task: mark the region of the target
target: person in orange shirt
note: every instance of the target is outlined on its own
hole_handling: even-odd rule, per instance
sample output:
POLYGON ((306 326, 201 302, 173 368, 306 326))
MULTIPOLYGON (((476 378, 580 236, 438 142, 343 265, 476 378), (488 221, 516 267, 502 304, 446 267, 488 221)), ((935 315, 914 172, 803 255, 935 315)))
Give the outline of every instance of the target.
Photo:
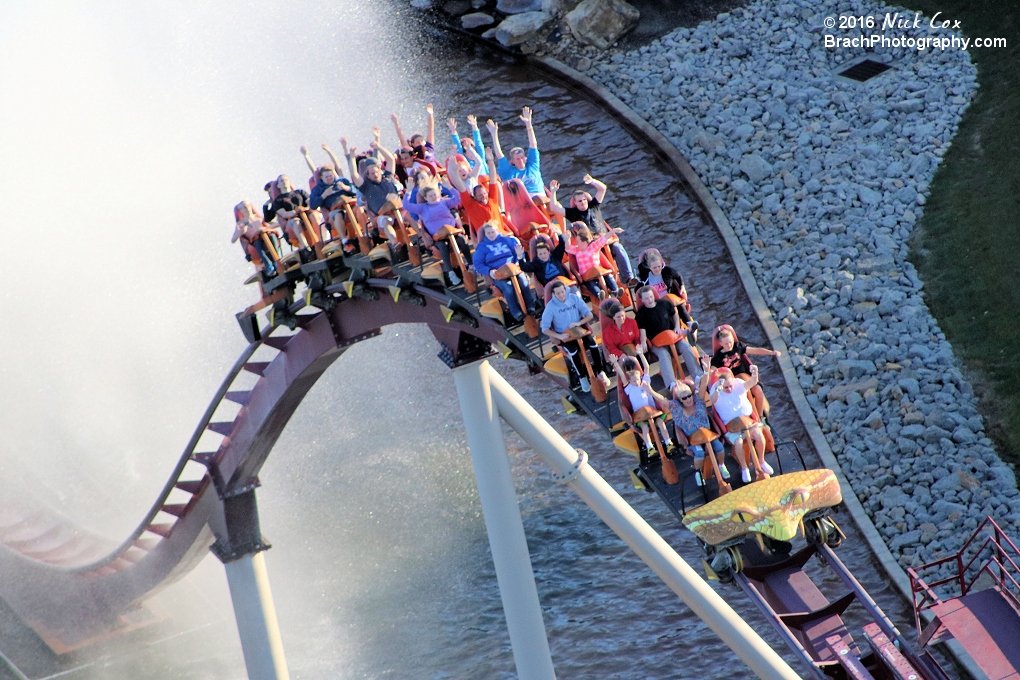
MULTIPOLYGON (((498 225, 503 235, 518 237, 519 235, 502 213, 502 189, 497 175, 492 182, 487 176, 480 176, 478 184, 469 192, 467 186, 457 172, 449 172, 448 175, 455 188, 460 192, 461 202, 469 224, 472 240, 478 242, 478 231, 487 223, 498 225)), ((496 167, 491 150, 485 149, 489 168, 496 167)), ((468 157, 474 157, 477 164, 481 160, 472 148, 468 153, 468 157)))

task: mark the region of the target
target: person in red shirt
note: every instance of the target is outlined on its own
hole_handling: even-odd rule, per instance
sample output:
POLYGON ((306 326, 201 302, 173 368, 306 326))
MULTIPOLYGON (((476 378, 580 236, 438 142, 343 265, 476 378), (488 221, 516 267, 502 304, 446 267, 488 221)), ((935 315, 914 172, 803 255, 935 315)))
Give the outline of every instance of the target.
POLYGON ((646 375, 650 372, 646 358, 640 349, 640 331, 634 319, 628 317, 621 303, 613 298, 607 298, 600 306, 600 321, 602 345, 607 354, 618 359, 626 355, 638 358, 646 375))

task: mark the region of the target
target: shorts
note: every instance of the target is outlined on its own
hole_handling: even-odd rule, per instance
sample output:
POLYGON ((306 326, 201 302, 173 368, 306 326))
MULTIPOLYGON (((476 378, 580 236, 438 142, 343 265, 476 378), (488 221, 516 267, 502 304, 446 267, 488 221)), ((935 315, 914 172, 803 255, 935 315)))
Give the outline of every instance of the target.
MULTIPOLYGON (((706 454, 705 445, 692 445, 687 448, 693 452, 695 461, 699 461, 704 460, 706 454)), ((710 443, 715 454, 720 454, 724 452, 724 448, 720 439, 714 439, 710 443)))
MULTIPOLYGON (((744 432, 731 433, 727 432, 725 435, 730 444, 735 444, 738 440, 742 438, 744 432)), ((756 423, 747 430, 745 430, 753 435, 755 431, 761 432, 761 423, 756 423)))

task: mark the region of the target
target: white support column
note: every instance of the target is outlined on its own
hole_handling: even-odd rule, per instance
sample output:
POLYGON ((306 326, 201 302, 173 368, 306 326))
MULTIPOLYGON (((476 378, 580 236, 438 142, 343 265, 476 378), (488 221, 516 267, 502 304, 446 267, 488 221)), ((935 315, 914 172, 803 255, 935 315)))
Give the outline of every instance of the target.
POLYGON ((264 559, 264 553, 260 551, 253 554, 248 554, 224 564, 249 680, 290 680, 284 655, 283 646, 264 559))
POLYGON ((495 373, 485 360, 460 367, 453 371, 461 406, 498 582, 518 676, 523 680, 555 680, 555 675, 527 544, 498 413, 494 405, 488 379, 495 373))
MULTIPOLYGON (((568 484, 638 555, 738 656, 760 678, 770 680, 796 680, 800 677, 644 520, 593 468, 583 463, 579 472, 568 484)), ((559 475, 570 475, 578 466, 578 454, 487 362, 480 362, 481 379, 492 389, 485 397, 493 399, 499 414, 559 475)))

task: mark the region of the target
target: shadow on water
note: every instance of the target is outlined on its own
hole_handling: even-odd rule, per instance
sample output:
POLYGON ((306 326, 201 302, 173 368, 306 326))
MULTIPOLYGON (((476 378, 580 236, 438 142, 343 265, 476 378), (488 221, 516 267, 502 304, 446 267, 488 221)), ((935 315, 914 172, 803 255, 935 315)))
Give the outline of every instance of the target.
MULTIPOLYGON (((425 327, 395 327, 347 352, 308 394, 263 470, 259 495, 263 530, 274 546, 266 555, 292 677, 303 680, 343 678, 514 678, 515 673, 455 390, 449 372, 435 356, 439 347, 425 327)), ((503 148, 525 143, 523 129, 515 120, 522 104, 534 106, 545 180, 558 179, 569 192, 587 172, 608 182, 607 220, 626 229, 623 240, 634 259, 642 247, 657 246, 685 277, 695 314, 704 328, 730 322, 749 345, 761 345, 765 338, 714 229, 671 171, 597 107, 523 67, 458 50, 431 36, 427 52, 416 60, 415 100, 427 93, 436 106, 441 140, 445 115, 473 113, 500 121, 503 148)), ((567 488, 554 484, 546 467, 511 433, 509 437, 513 470, 559 678, 748 678, 753 676, 675 596, 567 488)), ((197 572, 156 599, 172 618, 158 633, 64 660, 25 656, 36 678, 63 669, 71 680, 110 678, 240 678, 245 676, 221 567, 210 557, 197 572)), ((588 450, 592 464, 691 564, 700 564, 701 551, 656 497, 631 489, 627 471, 634 461, 614 450, 608 437, 585 417, 563 415, 557 388, 544 377, 532 377, 520 363, 496 362, 497 368, 574 445, 588 450)), ((891 589, 848 519, 843 523, 850 537, 839 554, 905 633, 910 628, 907 607, 891 589)), ((762 363, 762 375, 773 402, 773 423, 784 439, 798 439, 814 464, 818 461, 789 402, 776 364, 762 363)), ((735 586, 717 586, 725 597, 777 651, 786 648, 735 586)))

